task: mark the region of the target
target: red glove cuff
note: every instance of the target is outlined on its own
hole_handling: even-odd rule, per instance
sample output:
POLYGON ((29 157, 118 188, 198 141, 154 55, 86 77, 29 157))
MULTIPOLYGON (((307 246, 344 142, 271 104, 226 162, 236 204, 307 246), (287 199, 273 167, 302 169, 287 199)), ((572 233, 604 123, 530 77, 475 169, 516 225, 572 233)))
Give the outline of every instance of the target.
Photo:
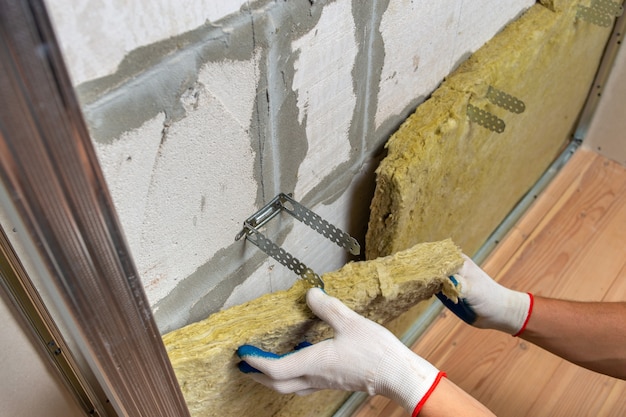
POLYGON ((522 326, 518 332, 513 335, 513 337, 517 337, 521 335, 524 331, 526 328, 532 312, 533 311, 534 301, 534 296, 530 293, 528 293, 530 300, 529 310, 525 320, 522 326))
POLYGON ((425 403, 437 386, 443 377, 447 377, 446 373, 442 371, 440 371, 437 375, 437 376, 433 384, 416 406, 412 414, 412 417, 416 417, 418 415, 422 408, 425 403))

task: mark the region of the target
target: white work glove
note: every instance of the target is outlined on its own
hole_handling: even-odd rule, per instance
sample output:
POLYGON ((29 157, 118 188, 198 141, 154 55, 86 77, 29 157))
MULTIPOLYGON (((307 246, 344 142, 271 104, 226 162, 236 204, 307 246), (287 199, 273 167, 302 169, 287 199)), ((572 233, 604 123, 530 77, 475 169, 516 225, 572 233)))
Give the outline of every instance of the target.
POLYGON ((467 323, 479 328, 499 330, 517 336, 523 332, 532 312, 533 298, 532 294, 511 290, 497 283, 468 257, 463 255, 465 262, 459 271, 450 278, 460 289, 459 303, 454 303, 441 293, 436 296, 443 302, 446 307, 467 323))
POLYGON ((284 355, 276 355, 249 345, 241 346, 237 352, 242 361, 238 368, 248 374, 256 381, 281 393, 295 393, 303 395, 322 389, 332 389, 348 391, 362 391, 372 395, 378 394, 388 397, 415 416, 444 374, 428 362, 414 353, 385 328, 351 310, 339 300, 328 295, 322 289, 314 288, 307 291, 307 302, 312 311, 334 329, 334 337, 313 345, 309 345, 284 355))

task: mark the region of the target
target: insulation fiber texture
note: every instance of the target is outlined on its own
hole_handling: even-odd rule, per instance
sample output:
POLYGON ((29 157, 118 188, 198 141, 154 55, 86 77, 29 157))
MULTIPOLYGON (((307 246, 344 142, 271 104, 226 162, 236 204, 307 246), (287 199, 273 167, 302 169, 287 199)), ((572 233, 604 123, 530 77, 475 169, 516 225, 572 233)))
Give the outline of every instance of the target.
POLYGON ((588 93, 611 29, 594 25, 576 17, 578 2, 553 1, 535 5, 486 44, 459 67, 403 124, 386 144, 387 154, 377 170, 376 189, 371 205, 371 213, 366 242, 366 259, 372 259, 404 249, 418 242, 438 240, 449 236, 469 254, 474 253, 543 173, 567 143, 588 93), (506 129, 498 134, 467 119, 468 104, 490 113, 504 121, 506 129), (525 110, 518 114, 496 105, 486 97, 490 86, 515 97, 525 103, 525 110))
MULTIPOLYGON (((324 391, 309 396, 281 395, 256 383, 237 370, 238 359, 235 352, 240 345, 251 344, 276 353, 286 353, 303 341, 314 343, 332 336, 332 329, 312 314, 305 302, 307 284, 299 279, 290 290, 267 294, 250 302, 221 311, 200 322, 189 325, 167 334, 163 338, 168 354, 191 413, 193 417, 288 416, 318 416, 331 415, 345 397, 347 393, 324 391)), ((415 304, 441 291, 454 299, 458 293, 447 277, 459 269, 463 262, 460 249, 448 238, 439 242, 417 244, 404 252, 370 261, 349 263, 339 270, 323 275, 325 292, 340 299, 357 312, 381 324, 393 319, 415 304)))

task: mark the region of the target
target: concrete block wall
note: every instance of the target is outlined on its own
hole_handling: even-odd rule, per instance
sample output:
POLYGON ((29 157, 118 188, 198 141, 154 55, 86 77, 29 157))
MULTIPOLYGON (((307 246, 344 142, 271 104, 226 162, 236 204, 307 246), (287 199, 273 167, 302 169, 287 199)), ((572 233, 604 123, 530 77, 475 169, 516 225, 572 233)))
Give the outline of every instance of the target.
MULTIPOLYGON (((179 2, 46 0, 102 166, 136 264, 161 331, 165 332, 198 320, 215 311, 290 286, 297 276, 250 244, 234 240, 245 219, 280 192, 286 192, 335 225, 357 237, 363 246, 374 185, 374 175, 385 141, 453 69, 534 2, 505 0, 449 0, 434 2, 422 0, 249 1, 225 0, 179 2)), ((348 259, 342 250, 298 223, 284 217, 272 222, 265 234, 320 273, 338 268, 348 259)))

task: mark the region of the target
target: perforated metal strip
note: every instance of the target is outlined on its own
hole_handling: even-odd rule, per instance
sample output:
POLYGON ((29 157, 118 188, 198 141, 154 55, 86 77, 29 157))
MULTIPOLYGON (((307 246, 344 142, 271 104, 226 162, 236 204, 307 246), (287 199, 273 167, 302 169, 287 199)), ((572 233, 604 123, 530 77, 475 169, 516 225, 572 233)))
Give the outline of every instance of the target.
POLYGON ((595 9, 601 12, 614 16, 621 16, 623 13, 623 7, 620 3, 609 0, 593 0, 591 3, 591 8, 595 9))
POLYGON ((509 94, 490 86, 486 96, 492 103, 509 111, 518 114, 525 112, 525 105, 523 101, 509 94))
POLYGON ((254 244, 264 252, 289 269, 313 286, 323 288, 323 282, 318 274, 317 274, 310 268, 266 237, 260 232, 255 229, 250 229, 251 233, 246 236, 247 240, 254 244))
POLYGON ((612 15, 593 7, 587 7, 579 5, 577 11, 576 17, 589 23, 599 26, 604 27, 608 27, 612 24, 613 20, 612 15))
POLYGON ((474 122, 494 132, 498 133, 502 133, 505 129, 505 122, 501 119, 491 113, 488 112, 470 104, 468 104, 467 109, 467 115, 470 121, 474 122))
POLYGON ((297 274, 303 279, 314 286, 323 288, 324 284, 320 276, 310 268, 266 237, 258 230, 282 211, 286 212, 296 219, 356 256, 360 253, 360 246, 356 240, 348 234, 342 231, 302 205, 286 194, 280 193, 257 212, 244 221, 244 228, 234 239, 238 240, 245 236, 247 240, 254 244, 267 254, 297 274))
POLYGON ((293 210, 286 206, 283 207, 285 211, 289 212, 292 216, 305 224, 322 235, 354 255, 360 254, 360 246, 356 240, 348 234, 342 231, 322 218, 318 215, 300 204, 287 195, 283 195, 283 198, 293 206, 293 210))

